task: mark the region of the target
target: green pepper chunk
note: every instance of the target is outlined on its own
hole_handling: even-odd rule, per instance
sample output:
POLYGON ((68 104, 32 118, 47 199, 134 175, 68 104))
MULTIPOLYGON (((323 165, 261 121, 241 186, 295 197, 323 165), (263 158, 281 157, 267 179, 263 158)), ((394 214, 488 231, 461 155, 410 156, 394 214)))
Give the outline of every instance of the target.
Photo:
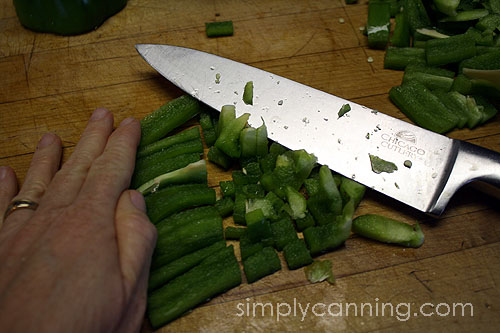
POLYGON ((387 243, 392 243, 408 247, 420 247, 424 241, 424 235, 418 223, 414 226, 392 219, 382 216, 374 214, 365 214, 354 219, 352 226, 353 231, 361 236, 387 243))
POLYGON ((206 33, 207 37, 213 37, 232 36, 234 32, 233 23, 232 21, 223 21, 221 22, 209 22, 205 23, 206 29, 206 33))
MULTIPOLYGON (((239 158, 241 154, 241 148, 239 143, 240 133, 245 126, 250 115, 251 114, 246 113, 241 116, 222 125, 221 130, 220 134, 215 143, 215 146, 229 156, 233 158, 239 158)), ((219 121, 219 128, 222 124, 219 121)))
POLYGON ((311 256, 303 239, 296 238, 292 241, 286 244, 283 250, 285 259, 287 263, 287 265, 290 270, 294 270, 307 265, 312 264, 313 260, 311 256))
POLYGON ((222 217, 226 217, 232 214, 233 212, 234 205, 234 201, 229 197, 224 197, 216 201, 215 206, 215 207, 219 213, 222 217))
POLYGON ((384 49, 387 44, 389 40, 390 26, 390 7, 388 3, 382 2, 378 2, 370 1, 368 7, 367 34, 368 32, 368 44, 370 48, 380 49, 384 49))
POLYGON ((280 260, 275 251, 272 247, 266 247, 258 252, 250 256, 243 261, 244 271, 247 278, 248 283, 252 283, 281 269, 281 264, 280 260))
POLYGON ((274 245, 277 250, 280 251, 289 243, 293 241, 298 238, 294 227, 292 222, 290 218, 283 218, 278 221, 271 224, 271 229, 274 241, 274 245))
POLYGON ((409 23, 407 17, 404 13, 398 13, 395 17, 395 26, 393 34, 390 40, 392 45, 396 47, 410 47, 410 28, 409 23))
POLYGON ((67 1, 61 0, 13 0, 17 15, 22 25, 34 31, 47 32, 63 35, 76 35, 94 30, 102 24, 105 20, 114 15, 124 8, 127 4, 127 0, 86 0, 88 1, 74 0, 67 1))
POLYGON ((405 69, 406 65, 417 63, 421 63, 425 64, 426 61, 425 56, 425 49, 418 48, 404 47, 395 47, 391 46, 387 48, 384 58, 384 68, 389 69, 393 69, 400 70, 405 69))
POLYGON ((226 240, 239 240, 244 233, 245 233, 247 229, 242 227, 226 227, 224 231, 224 235, 226 240))

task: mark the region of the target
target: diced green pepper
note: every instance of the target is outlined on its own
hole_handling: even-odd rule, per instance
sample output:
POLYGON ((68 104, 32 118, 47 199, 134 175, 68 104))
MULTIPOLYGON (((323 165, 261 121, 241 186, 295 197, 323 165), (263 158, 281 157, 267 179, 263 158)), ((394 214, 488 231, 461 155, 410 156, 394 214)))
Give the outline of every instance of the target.
POLYGON ((298 238, 294 227, 292 221, 288 218, 283 218, 278 221, 271 224, 271 229, 274 241, 274 245, 277 250, 280 251, 289 243, 298 238))
POLYGON ((225 197, 229 197, 234 198, 235 194, 235 186, 233 181, 220 181, 219 184, 222 194, 225 197))
POLYGON ((203 134, 206 145, 209 147, 213 146, 216 140, 216 134, 215 127, 214 127, 211 115, 207 112, 201 112, 200 115, 200 124, 203 131, 203 134))
POLYGON ((312 215, 308 212, 307 212, 304 218, 298 219, 295 220, 297 231, 301 232, 307 228, 315 226, 315 221, 312 215))
POLYGON ((215 206, 215 207, 219 213, 222 217, 226 217, 232 214, 233 212, 234 205, 234 201, 229 197, 224 197, 216 201, 215 206))
POLYGON ((252 283, 281 269, 281 262, 274 249, 270 247, 265 247, 263 249, 247 258, 247 259, 243 261, 244 271, 247 278, 248 283, 252 283))
POLYGON ((232 21, 223 21, 221 22, 209 22, 205 23, 207 37, 213 37, 232 36, 234 32, 233 23, 232 21))
POLYGON ((449 109, 454 111, 458 119, 457 128, 463 128, 467 122, 469 118, 469 112, 467 108, 466 101, 466 97, 458 92, 454 91, 446 92, 436 91, 435 94, 445 106, 449 109))
POLYGON ((307 248, 304 240, 296 238, 296 239, 286 244, 283 250, 285 259, 287 263, 287 265, 290 270, 294 270, 307 265, 312 264, 313 260, 307 248))
POLYGON ((335 217, 341 214, 342 210, 342 198, 330 170, 327 166, 324 165, 320 167, 319 176, 319 183, 320 187, 318 193, 310 197, 307 201, 307 207, 317 223, 319 225, 327 224, 335 220, 335 217))
POLYGON ((239 240, 244 233, 245 233, 247 229, 242 227, 226 227, 224 233, 226 241, 227 240, 239 240))
POLYGON ((322 260, 324 261, 315 260, 313 263, 305 268, 304 271, 308 280, 313 283, 321 282, 325 280, 331 284, 335 284, 335 278, 332 271, 332 264, 330 260, 322 260))
POLYGON ((248 105, 253 105, 253 83, 254 82, 250 81, 248 82, 247 82, 244 88, 243 97, 243 102, 248 105))
POLYGON ((440 22, 460 22, 476 20, 486 16, 489 14, 488 10, 484 9, 474 9, 470 10, 457 12, 457 15, 451 16, 446 17, 440 20, 440 22))
POLYGON ((232 158, 227 155, 215 146, 211 146, 207 154, 207 159, 211 162, 221 167, 225 170, 229 169, 233 161, 232 158))
POLYGON ((289 204, 285 207, 289 207, 288 212, 293 219, 305 218, 305 213, 307 209, 307 203, 305 197, 300 193, 296 190, 290 186, 286 186, 285 191, 286 197, 289 204))
POLYGON ((431 26, 431 21, 421 0, 402 0, 401 3, 403 10, 404 16, 405 14, 409 23, 411 32, 414 33, 417 29, 421 28, 425 28, 431 26))
MULTIPOLYGON (((227 123, 223 123, 220 134, 215 142, 215 146, 229 156, 233 158, 240 158, 241 152, 239 141, 240 133, 245 126, 250 115, 247 112, 239 117, 227 123)), ((219 121, 219 128, 221 125, 219 121)))

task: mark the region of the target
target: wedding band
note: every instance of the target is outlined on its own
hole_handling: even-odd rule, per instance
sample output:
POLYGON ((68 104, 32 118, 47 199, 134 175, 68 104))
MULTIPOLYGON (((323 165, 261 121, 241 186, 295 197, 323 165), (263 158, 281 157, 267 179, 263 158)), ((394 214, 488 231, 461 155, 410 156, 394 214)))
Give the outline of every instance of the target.
POLYGON ((26 209, 36 210, 39 204, 33 201, 24 199, 19 199, 21 200, 15 200, 10 203, 5 212, 3 219, 4 220, 11 214, 15 211, 19 209, 23 209, 28 208, 26 209))

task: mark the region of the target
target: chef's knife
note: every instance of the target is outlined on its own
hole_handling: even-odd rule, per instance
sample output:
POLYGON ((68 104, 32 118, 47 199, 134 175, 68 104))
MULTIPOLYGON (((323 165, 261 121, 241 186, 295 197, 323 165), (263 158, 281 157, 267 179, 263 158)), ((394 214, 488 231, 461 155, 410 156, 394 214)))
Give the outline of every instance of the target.
POLYGON ((461 186, 472 180, 481 180, 500 187, 500 153, 461 141, 448 138, 386 115, 380 112, 254 67, 201 51, 169 45, 139 44, 135 46, 143 58, 164 77, 189 94, 215 109, 220 111, 223 105, 235 104, 237 114, 250 113, 249 124, 255 128, 265 122, 269 138, 293 150, 304 149, 318 158, 318 162, 341 174, 424 212, 436 215, 441 214, 452 196, 461 186), (370 156, 395 164, 397 171, 375 173, 370 156), (253 105, 247 105, 242 100, 245 83, 253 81, 253 105), (341 117, 338 112, 346 103, 352 109, 341 117))

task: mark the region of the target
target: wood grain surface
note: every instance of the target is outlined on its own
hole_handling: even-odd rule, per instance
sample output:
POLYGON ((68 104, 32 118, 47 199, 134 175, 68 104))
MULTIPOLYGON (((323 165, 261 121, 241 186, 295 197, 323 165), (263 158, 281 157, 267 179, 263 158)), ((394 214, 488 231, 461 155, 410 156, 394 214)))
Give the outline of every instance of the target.
MULTIPOLYGON (((70 155, 92 111, 97 107, 105 107, 113 111, 117 123, 129 116, 140 118, 182 93, 148 66, 135 51, 135 43, 158 43, 184 46, 210 52, 261 68, 406 120, 388 98, 389 87, 401 84, 402 72, 383 69, 383 51, 370 50, 359 28, 366 23, 368 1, 362 0, 355 5, 345 5, 344 0, 284 0, 210 1, 130 0, 125 9, 107 21, 97 30, 80 36, 66 37, 30 32, 19 24, 11 0, 0 0, 0 164, 13 166, 21 184, 38 140, 45 132, 54 132, 62 138, 65 160, 70 155), (233 20, 235 32, 233 37, 208 39, 205 35, 205 22, 233 20)), ((355 214, 378 213, 412 223, 420 221, 426 237, 424 245, 417 250, 379 244, 354 236, 339 250, 319 257, 332 260, 337 283, 309 284, 302 270, 290 271, 286 268, 251 285, 245 283, 213 299, 163 328, 159 332, 226 331, 351 331, 358 332, 381 331, 500 331, 500 215, 499 202, 468 185, 456 194, 442 217, 433 219, 371 190, 355 214), (467 304, 463 315, 458 303, 467 304), (346 304, 353 304, 346 314, 346 304)), ((475 130, 454 130, 450 135, 500 152, 500 120, 499 116, 475 130)), ((217 187, 219 180, 230 179, 230 175, 211 165, 209 171, 209 186, 217 187)), ((146 319, 142 331, 152 331, 146 319)))

